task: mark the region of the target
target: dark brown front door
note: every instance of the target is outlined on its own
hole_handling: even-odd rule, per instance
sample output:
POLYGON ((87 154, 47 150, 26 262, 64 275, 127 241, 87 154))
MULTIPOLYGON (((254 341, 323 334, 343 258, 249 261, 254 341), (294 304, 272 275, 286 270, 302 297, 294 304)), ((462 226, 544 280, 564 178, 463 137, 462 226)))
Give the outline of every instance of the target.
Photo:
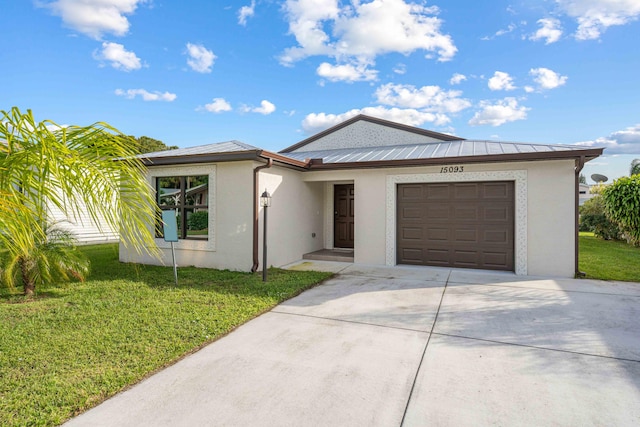
POLYGON ((354 184, 348 184, 346 185, 335 185, 334 190, 334 247, 343 248, 354 248, 354 184))
POLYGON ((514 270, 514 182, 465 182, 456 183, 400 184, 397 189, 397 263, 438 266, 502 270, 514 270))

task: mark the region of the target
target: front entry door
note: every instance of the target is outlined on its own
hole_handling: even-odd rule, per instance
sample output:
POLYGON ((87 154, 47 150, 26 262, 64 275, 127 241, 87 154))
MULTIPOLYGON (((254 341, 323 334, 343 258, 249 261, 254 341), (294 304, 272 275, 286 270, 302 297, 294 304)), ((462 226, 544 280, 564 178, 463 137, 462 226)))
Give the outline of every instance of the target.
POLYGON ((345 185, 335 185, 334 190, 334 247, 343 248, 354 248, 354 184, 347 184, 345 185))

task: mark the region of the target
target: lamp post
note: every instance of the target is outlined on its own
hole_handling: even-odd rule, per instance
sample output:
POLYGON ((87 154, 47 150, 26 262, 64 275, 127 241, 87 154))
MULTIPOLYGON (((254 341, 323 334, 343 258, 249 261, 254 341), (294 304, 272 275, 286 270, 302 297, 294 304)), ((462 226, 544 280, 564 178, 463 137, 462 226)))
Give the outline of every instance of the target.
POLYGON ((263 209, 264 214, 263 229, 263 282, 267 282, 267 213, 268 209, 271 205, 271 196, 266 189, 265 189, 260 198, 260 204, 263 209))

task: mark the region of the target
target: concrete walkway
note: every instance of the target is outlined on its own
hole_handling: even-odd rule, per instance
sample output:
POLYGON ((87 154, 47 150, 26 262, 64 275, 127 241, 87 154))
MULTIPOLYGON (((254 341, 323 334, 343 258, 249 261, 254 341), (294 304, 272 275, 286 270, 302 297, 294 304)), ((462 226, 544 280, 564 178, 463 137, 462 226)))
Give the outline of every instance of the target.
POLYGON ((201 350, 67 423, 71 426, 447 426, 518 425, 617 426, 640 425, 640 284, 523 277, 507 273, 415 267, 364 267, 348 264, 313 261, 290 266, 299 269, 323 269, 340 273, 335 278, 284 303, 201 350))

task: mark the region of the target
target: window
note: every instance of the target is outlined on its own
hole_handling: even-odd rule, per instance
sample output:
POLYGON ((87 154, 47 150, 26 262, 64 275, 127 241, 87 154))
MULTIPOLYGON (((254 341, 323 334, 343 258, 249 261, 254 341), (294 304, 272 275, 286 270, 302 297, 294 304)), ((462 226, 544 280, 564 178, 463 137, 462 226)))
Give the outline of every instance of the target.
MULTIPOLYGON (((156 177, 157 202, 160 209, 165 210, 172 209, 176 211, 178 231, 178 238, 184 239, 208 240, 208 180, 208 175, 193 176, 156 177)), ((161 233, 158 237, 162 237, 161 233)))

